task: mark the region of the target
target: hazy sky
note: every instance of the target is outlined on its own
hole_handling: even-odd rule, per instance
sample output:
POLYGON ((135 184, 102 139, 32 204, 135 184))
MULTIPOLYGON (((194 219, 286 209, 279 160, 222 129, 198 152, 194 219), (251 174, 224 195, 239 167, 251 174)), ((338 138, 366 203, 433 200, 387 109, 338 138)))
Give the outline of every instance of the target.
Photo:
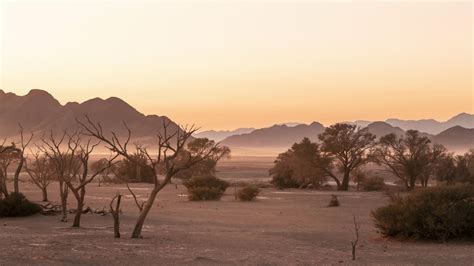
POLYGON ((113 2, 109 1, 25 2, 4 1, 1 5, 1 89, 23 94, 33 88, 46 89, 63 103, 98 97, 119 96, 145 114, 167 115, 181 123, 194 123, 205 128, 226 129, 247 126, 260 127, 282 122, 305 122, 318 121, 327 124, 337 121, 361 119, 375 120, 393 117, 417 119, 430 117, 444 120, 459 112, 473 112, 473 7, 471 2, 425 2, 411 3, 398 1, 296 2, 273 1, 245 2, 234 1, 214 2, 113 2))

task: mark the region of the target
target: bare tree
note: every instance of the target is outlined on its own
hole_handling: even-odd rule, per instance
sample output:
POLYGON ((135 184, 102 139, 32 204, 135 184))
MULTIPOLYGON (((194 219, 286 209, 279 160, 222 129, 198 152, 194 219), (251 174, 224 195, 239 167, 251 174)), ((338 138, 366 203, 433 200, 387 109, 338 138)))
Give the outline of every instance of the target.
POLYGON ((134 160, 134 159, 128 148, 132 133, 125 123, 124 126, 128 133, 125 140, 121 140, 115 132, 111 132, 110 136, 106 136, 100 123, 93 123, 88 116, 85 116, 85 121, 78 121, 88 135, 96 138, 105 143, 111 151, 119 155, 144 167, 150 168, 154 177, 152 190, 138 217, 132 234, 132 238, 141 238, 142 228, 147 216, 150 211, 159 192, 169 184, 174 176, 180 172, 214 156, 222 151, 219 142, 209 146, 204 146, 200 149, 192 153, 188 152, 185 147, 187 142, 192 139, 192 134, 198 130, 194 126, 181 129, 177 129, 173 132, 169 132, 171 120, 163 120, 163 126, 162 131, 158 132, 156 138, 156 146, 153 152, 149 151, 147 147, 138 145, 135 147, 145 155, 147 159, 146 163, 134 160), (163 179, 158 178, 160 173, 162 173, 163 179))
POLYGON ((431 145, 431 141, 426 136, 420 136, 419 132, 415 130, 408 130, 405 136, 400 137, 394 134, 390 134, 385 136, 380 139, 374 153, 374 159, 379 165, 383 165, 390 172, 402 181, 408 190, 414 190, 417 180, 427 183, 428 181, 427 175, 431 175, 435 167, 435 162, 445 154, 445 149, 440 145, 431 145))
POLYGON ((359 221, 358 223, 357 219, 355 215, 353 218, 355 232, 356 238, 355 240, 351 242, 352 248, 352 257, 355 262, 356 259, 356 252, 359 240, 359 236, 360 226, 359 221))
POLYGON ((42 200, 45 202, 49 201, 48 198, 47 187, 51 184, 53 180, 54 170, 51 163, 50 159, 46 156, 38 151, 36 153, 32 153, 32 160, 28 161, 29 160, 25 161, 25 169, 31 180, 31 182, 41 189, 42 193, 42 200))
POLYGON ((117 155, 108 160, 108 163, 102 166, 94 171, 89 175, 89 162, 90 156, 99 143, 92 143, 90 139, 83 144, 81 142, 80 135, 74 139, 75 143, 71 144, 70 150, 77 146, 79 149, 78 157, 81 163, 76 172, 78 173, 76 178, 70 178, 64 180, 66 184, 72 192, 77 202, 77 206, 75 215, 72 227, 80 227, 81 216, 83 212, 83 210, 86 192, 86 186, 90 183, 99 175, 110 168, 117 155))
POLYGON ((19 127, 20 129, 20 147, 17 149, 18 153, 18 164, 15 172, 14 179, 14 189, 15 193, 19 193, 19 177, 23 168, 26 159, 24 156, 25 151, 31 142, 35 134, 31 133, 29 139, 25 140, 24 136, 24 132, 23 128, 20 123, 19 127))
POLYGON ((77 176, 80 166, 80 161, 78 160, 79 144, 77 140, 78 136, 78 133, 68 134, 65 130, 59 137, 54 135, 52 131, 51 131, 48 137, 43 137, 42 142, 43 140, 44 146, 39 147, 42 151, 49 159, 54 171, 57 181, 58 179, 60 193, 61 205, 61 211, 62 215, 61 220, 63 222, 67 222, 67 208, 69 188, 65 180, 71 180, 77 176))

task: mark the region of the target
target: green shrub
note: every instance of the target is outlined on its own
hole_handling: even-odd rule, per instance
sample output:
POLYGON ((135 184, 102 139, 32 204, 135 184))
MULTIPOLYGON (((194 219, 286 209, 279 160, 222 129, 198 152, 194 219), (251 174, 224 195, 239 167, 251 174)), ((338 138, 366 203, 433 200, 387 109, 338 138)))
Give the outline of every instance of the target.
POLYGON ((424 188, 413 192, 404 198, 398 197, 393 197, 389 205, 378 209, 372 213, 376 226, 383 235, 391 237, 399 237, 421 239, 432 239, 444 241, 457 238, 469 238, 474 240, 474 186, 445 186, 441 187, 424 188))
POLYGON ((257 197, 260 192, 260 190, 257 186, 253 185, 248 185, 242 188, 237 191, 237 196, 240 201, 253 201, 257 197))
POLYGON ((367 178, 362 181, 362 186, 365 191, 381 191, 385 190, 386 187, 384 179, 380 177, 369 177, 371 178, 367 178))
POLYGON ((183 183, 188 190, 188 197, 191 201, 214 200, 219 200, 223 195, 226 189, 228 188, 229 184, 225 181, 213 176, 203 176, 201 177, 193 177, 187 180, 183 183))
POLYGON ((0 217, 20 217, 33 215, 42 211, 42 208, 37 204, 33 203, 26 199, 24 195, 20 193, 11 193, 4 199, 0 200, 0 217))

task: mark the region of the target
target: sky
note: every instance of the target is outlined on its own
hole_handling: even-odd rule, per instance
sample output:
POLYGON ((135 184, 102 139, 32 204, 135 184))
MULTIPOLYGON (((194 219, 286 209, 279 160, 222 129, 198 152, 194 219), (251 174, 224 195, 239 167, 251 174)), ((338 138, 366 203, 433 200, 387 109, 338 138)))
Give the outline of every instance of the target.
POLYGON ((394 117, 405 119, 434 118, 443 121, 460 112, 474 113, 473 66, 473 2, 391 1, 215 1, 16 1, 3 0, 0 7, 0 49, 0 89, 24 95, 32 88, 46 89, 64 104, 69 101, 81 102, 94 97, 120 97, 145 114, 165 115, 182 124, 195 124, 204 129, 231 129, 241 127, 265 127, 276 123, 320 121, 324 124, 361 119, 378 120, 394 117))

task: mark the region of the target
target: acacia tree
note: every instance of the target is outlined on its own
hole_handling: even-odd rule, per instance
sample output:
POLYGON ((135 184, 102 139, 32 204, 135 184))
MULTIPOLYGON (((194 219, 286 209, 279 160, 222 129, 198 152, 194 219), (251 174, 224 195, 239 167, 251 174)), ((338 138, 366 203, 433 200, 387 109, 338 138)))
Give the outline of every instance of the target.
POLYGON ((8 171, 11 165, 21 157, 21 150, 16 147, 15 143, 13 143, 9 146, 5 146, 5 144, 2 144, 1 148, 0 159, 0 187, 1 193, 4 197, 8 197, 9 194, 7 185, 8 175, 8 171))
POLYGON ((325 179, 326 175, 322 168, 328 168, 327 161, 325 163, 320 156, 320 152, 319 145, 310 141, 308 138, 304 138, 300 143, 296 143, 286 152, 279 155, 276 160, 273 168, 269 172, 273 179, 271 182, 280 188, 289 188, 293 187, 304 188, 311 184, 314 186, 318 186, 325 179))
POLYGON ((128 146, 130 141, 132 132, 124 122, 124 126, 128 133, 125 140, 121 140, 114 131, 109 135, 105 135, 100 122, 92 122, 87 115, 84 121, 78 121, 88 135, 96 138, 106 144, 109 149, 114 153, 134 162, 150 169, 153 171, 153 187, 148 199, 141 210, 132 233, 132 238, 141 238, 142 229, 147 216, 153 206, 158 193, 170 183, 172 178, 178 173, 195 165, 207 159, 223 152, 223 150, 219 143, 213 143, 213 145, 207 145, 192 153, 186 150, 186 144, 191 140, 192 136, 198 129, 194 127, 179 129, 169 133, 171 122, 170 120, 163 120, 163 127, 161 131, 157 133, 156 144, 154 151, 152 152, 145 146, 136 145, 136 148, 144 154, 147 159, 146 163, 135 161, 132 155, 128 150, 128 146), (163 179, 159 178, 160 169, 162 169, 163 179))
POLYGON ((33 159, 29 161, 25 161, 25 169, 31 180, 31 182, 41 189, 42 193, 42 198, 43 202, 48 202, 48 195, 47 190, 48 186, 52 183, 54 174, 54 170, 51 163, 50 159, 46 156, 40 153, 41 152, 37 152, 32 154, 33 159))
POLYGON ((456 183, 467 183, 474 184, 474 172, 471 170, 474 170, 474 160, 473 151, 471 151, 463 155, 458 155, 448 154, 440 158, 436 166, 435 174, 438 181, 446 182, 447 185, 453 185, 456 183))
POLYGON ((459 182, 465 183, 474 184, 474 150, 470 150, 469 152, 463 155, 460 155, 456 156, 455 160, 456 164, 456 175, 459 180, 459 182))
MULTIPOLYGON (((230 148, 224 146, 219 154, 217 153, 185 170, 182 171, 175 176, 177 177, 187 179, 195 177, 206 176, 214 176, 216 173, 216 167, 218 162, 224 157, 230 158, 230 148)), ((198 152, 204 148, 211 147, 215 145, 215 141, 211 140, 207 138, 199 138, 189 142, 187 146, 187 151, 193 156, 199 156, 198 152)))
POLYGON ((416 181, 424 177, 426 181, 426 175, 434 170, 436 161, 445 154, 445 149, 439 145, 432 145, 430 140, 424 136, 420 136, 419 132, 415 130, 408 130, 404 136, 398 136, 395 134, 390 134, 383 137, 379 140, 377 147, 374 152, 374 159, 379 165, 383 165, 389 171, 403 182, 408 190, 412 190, 416 187, 416 181))
POLYGON ((319 136, 321 143, 321 153, 319 156, 321 162, 320 165, 323 171, 335 181, 339 190, 348 191, 350 178, 353 171, 366 164, 369 160, 369 150, 373 147, 376 136, 372 134, 366 129, 361 129, 355 125, 345 124, 338 123, 329 127, 321 134, 319 136), (335 170, 342 174, 342 181, 337 176, 334 170, 335 170))

